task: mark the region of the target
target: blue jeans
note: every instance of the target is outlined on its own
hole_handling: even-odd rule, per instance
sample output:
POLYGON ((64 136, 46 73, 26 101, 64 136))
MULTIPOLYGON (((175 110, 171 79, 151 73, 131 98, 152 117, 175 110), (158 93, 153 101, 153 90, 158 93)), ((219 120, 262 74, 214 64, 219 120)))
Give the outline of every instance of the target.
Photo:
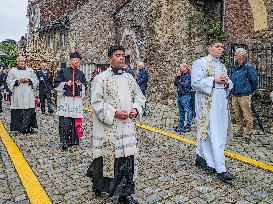
POLYGON ((182 95, 178 96, 177 100, 178 104, 180 119, 180 127, 182 128, 184 127, 185 113, 186 111, 187 115, 187 127, 191 127, 192 120, 192 116, 191 101, 191 95, 189 94, 187 95, 182 95))

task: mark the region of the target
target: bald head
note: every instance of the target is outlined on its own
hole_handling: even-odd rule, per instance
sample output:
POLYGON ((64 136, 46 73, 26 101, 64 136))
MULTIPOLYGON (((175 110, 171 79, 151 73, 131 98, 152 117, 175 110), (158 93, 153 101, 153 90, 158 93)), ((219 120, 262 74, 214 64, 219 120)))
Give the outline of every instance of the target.
POLYGON ((137 70, 139 70, 144 67, 144 63, 143 62, 139 62, 137 65, 137 70))
POLYGON ((42 64, 41 62, 41 68, 45 70, 46 68, 47 70, 47 63, 43 62, 42 64))
POLYGON ((25 57, 21 56, 18 56, 16 60, 17 60, 17 63, 20 68, 24 68, 25 66, 25 57))

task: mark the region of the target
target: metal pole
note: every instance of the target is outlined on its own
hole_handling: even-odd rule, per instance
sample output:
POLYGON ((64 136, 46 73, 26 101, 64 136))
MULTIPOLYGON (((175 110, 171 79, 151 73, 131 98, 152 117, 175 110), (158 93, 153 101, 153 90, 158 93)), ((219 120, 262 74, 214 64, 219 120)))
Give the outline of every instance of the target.
POLYGON ((225 14, 225 8, 226 0, 222 0, 221 11, 221 31, 224 32, 225 24, 225 18, 224 20, 225 14))

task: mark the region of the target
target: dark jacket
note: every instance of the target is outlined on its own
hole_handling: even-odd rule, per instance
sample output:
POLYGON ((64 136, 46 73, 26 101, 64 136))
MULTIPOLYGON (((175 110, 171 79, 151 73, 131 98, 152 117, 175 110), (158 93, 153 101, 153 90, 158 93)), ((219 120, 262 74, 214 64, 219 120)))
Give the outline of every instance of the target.
POLYGON ((49 71, 47 69, 45 72, 42 70, 38 70, 36 73, 37 77, 39 81, 39 98, 41 99, 45 98, 46 94, 50 94, 50 92, 52 89, 52 77, 49 71))
POLYGON ((149 78, 147 69, 144 67, 142 68, 141 68, 137 76, 136 75, 136 80, 144 96, 146 94, 146 90, 148 85, 148 78, 149 78))
POLYGON ((236 64, 233 67, 231 76, 231 80, 233 83, 233 89, 231 90, 231 94, 235 96, 246 96, 250 95, 257 89, 258 83, 258 76, 256 71, 252 64, 248 63, 250 62, 245 61, 242 65, 238 67, 236 64))
POLYGON ((174 85, 175 85, 177 89, 177 93, 179 96, 182 95, 191 94, 191 72, 189 71, 183 75, 179 76, 176 77, 174 81, 174 85))
POLYGON ((62 69, 59 71, 55 80, 54 86, 56 87, 62 82, 68 82, 70 79, 72 82, 74 77, 74 83, 70 86, 65 85, 64 88, 65 92, 64 93, 65 96, 73 96, 73 88, 74 88, 75 94, 74 96, 79 96, 81 95, 82 87, 77 85, 76 82, 78 79, 85 87, 86 90, 87 88, 87 84, 86 80, 85 75, 83 72, 78 69, 75 69, 75 70, 69 67, 70 68, 66 68, 62 69))

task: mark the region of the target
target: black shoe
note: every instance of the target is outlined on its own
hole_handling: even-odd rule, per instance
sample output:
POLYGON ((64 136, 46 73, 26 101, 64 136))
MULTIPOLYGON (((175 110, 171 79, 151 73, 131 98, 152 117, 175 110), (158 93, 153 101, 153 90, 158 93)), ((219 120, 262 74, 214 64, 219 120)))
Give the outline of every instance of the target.
POLYGON ((243 134, 235 133, 233 135, 234 138, 239 138, 243 137, 243 134))
POLYGON ((225 182, 228 182, 234 180, 235 178, 231 173, 227 172, 223 172, 221 173, 217 173, 217 177, 221 180, 225 182))
POLYGON ((94 193, 96 197, 100 197, 98 198, 102 197, 102 194, 100 190, 93 190, 94 193))
POLYGON ((195 164, 197 167, 201 167, 202 169, 206 169, 207 168, 207 164, 205 160, 206 159, 204 159, 197 154, 195 162, 195 164))
POLYGON ((27 132, 31 134, 34 133, 34 129, 32 128, 30 128, 27 132))
POLYGON ((242 141, 248 144, 250 143, 251 139, 252 138, 248 136, 244 136, 242 139, 242 141))
POLYGON ((86 176, 92 178, 93 169, 93 165, 91 164, 88 169, 86 173, 86 176))
POLYGON ((205 160, 206 159, 204 159, 197 154, 196 158, 195 163, 196 166, 202 168, 204 170, 208 171, 210 173, 216 173, 216 169, 208 166, 205 160))
POLYGON ((62 150, 65 151, 68 149, 68 144, 66 143, 62 145, 62 150))
POLYGON ((135 200, 134 199, 131 195, 127 195, 129 196, 123 196, 119 197, 118 201, 120 202, 118 203, 125 204, 140 204, 135 200))
POLYGON ((49 110, 48 113, 51 114, 55 111, 52 110, 49 110))
POLYGON ((211 167, 207 166, 206 170, 210 173, 216 173, 217 172, 216 169, 211 167))

